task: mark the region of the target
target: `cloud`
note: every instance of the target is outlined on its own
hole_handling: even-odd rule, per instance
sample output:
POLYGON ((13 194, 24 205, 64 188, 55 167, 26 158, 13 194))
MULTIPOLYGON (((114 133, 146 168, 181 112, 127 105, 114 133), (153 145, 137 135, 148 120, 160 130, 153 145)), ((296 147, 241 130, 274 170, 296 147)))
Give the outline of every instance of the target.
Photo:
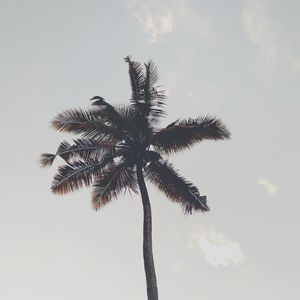
POLYGON ((243 265, 246 261, 246 257, 238 243, 234 241, 231 241, 219 233, 217 233, 213 230, 201 230, 200 232, 192 235, 188 248, 196 248, 200 249, 205 258, 211 265, 215 267, 222 266, 226 267, 235 266, 239 266, 243 265))
POLYGON ((271 8, 270 7, 271 2, 264 0, 244 0, 244 7, 242 14, 244 29, 250 42, 256 46, 258 50, 258 54, 268 66, 274 69, 280 66, 286 66, 290 69, 296 71, 300 71, 300 58, 296 49, 295 51, 296 46, 293 41, 289 42, 285 41, 285 37, 281 35, 279 30, 277 30, 278 23, 277 25, 278 18, 271 18, 270 15, 271 8))
POLYGON ((149 42, 152 43, 156 42, 163 36, 173 31, 173 14, 169 10, 165 10, 161 12, 155 13, 151 12, 151 11, 144 1, 130 1, 128 5, 130 12, 139 22, 142 26, 143 30, 150 36, 149 42))
POLYGON ((167 14, 166 15, 161 17, 161 31, 164 33, 172 32, 173 30, 173 16, 171 12, 167 12, 167 14))
POLYGON ((244 22, 244 27, 248 35, 249 41, 255 44, 262 42, 262 41, 268 30, 268 21, 265 14, 265 6, 263 1, 259 0, 254 0, 250 1, 246 1, 246 5, 244 10, 242 14, 244 22))
POLYGON ((154 43, 160 41, 170 33, 174 31, 176 26, 178 31, 182 30, 186 33, 192 33, 194 37, 207 38, 212 38, 213 35, 209 19, 197 10, 187 5, 186 1, 181 0, 160 2, 156 0, 149 1, 145 0, 130 0, 128 4, 128 8, 131 15, 138 20, 142 27, 149 37, 149 42, 154 43))
POLYGON ((268 193, 273 194, 277 193, 279 189, 278 188, 277 186, 276 186, 271 182, 267 179, 266 178, 262 178, 259 180, 259 184, 263 186, 264 186, 268 193))
POLYGON ((139 20, 143 25, 143 28, 146 33, 149 34, 150 38, 149 42, 152 43, 156 42, 163 36, 173 31, 173 16, 171 12, 166 12, 164 15, 158 16, 145 15, 145 17, 140 17, 139 20))

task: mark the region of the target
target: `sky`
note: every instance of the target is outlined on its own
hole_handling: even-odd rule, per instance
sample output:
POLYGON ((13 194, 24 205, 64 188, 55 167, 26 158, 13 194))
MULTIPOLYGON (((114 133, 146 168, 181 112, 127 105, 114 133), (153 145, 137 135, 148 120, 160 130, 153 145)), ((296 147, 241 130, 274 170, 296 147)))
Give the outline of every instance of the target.
POLYGON ((168 158, 188 180, 192 181, 207 198, 211 211, 185 216, 181 207, 168 200, 149 183, 148 187, 153 211, 153 247, 160 299, 222 300, 266 300, 299 299, 300 251, 299 225, 299 153, 300 39, 299 32, 300 2, 295 0, 238 0, 218 1, 198 0, 150 1, 142 0, 106 1, 98 0, 72 1, 0 0, 1 65, 0 72, 1 171, 0 232, 0 298, 8 300, 42 300, 147 299, 142 254, 142 208, 139 196, 123 195, 96 213, 92 208, 90 190, 85 189, 63 197, 52 194, 50 190, 52 178, 62 161, 58 161, 52 168, 44 170, 39 167, 39 155, 43 152, 55 152, 61 140, 74 138, 49 128, 52 118, 67 108, 88 108, 90 97, 101 95, 111 104, 128 103, 130 96, 128 70, 123 58, 130 54, 134 60, 146 62, 151 58, 158 66, 161 84, 167 91, 167 115, 161 127, 179 118, 214 115, 222 119, 232 133, 232 140, 216 142, 205 141, 187 151, 168 158))

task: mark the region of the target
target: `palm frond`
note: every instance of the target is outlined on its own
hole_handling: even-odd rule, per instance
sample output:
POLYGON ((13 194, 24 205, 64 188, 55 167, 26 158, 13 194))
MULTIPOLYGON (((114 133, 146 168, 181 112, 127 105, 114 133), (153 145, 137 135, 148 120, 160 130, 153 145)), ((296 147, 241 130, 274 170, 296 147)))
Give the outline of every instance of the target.
POLYGON ((156 65, 151 61, 144 65, 140 63, 131 60, 129 56, 124 59, 129 65, 129 72, 132 90, 131 105, 135 111, 139 112, 145 120, 143 128, 146 128, 150 126, 158 123, 161 117, 165 115, 163 108, 165 104, 165 91, 154 85, 158 82, 158 74, 156 65))
POLYGON ((105 101, 103 97, 96 96, 91 99, 93 101, 92 105, 96 107, 95 109, 91 111, 92 115, 98 120, 100 116, 100 119, 104 121, 104 123, 109 123, 109 125, 115 125, 116 121, 118 126, 121 118, 122 119, 121 117, 114 107, 107 102, 105 101))
POLYGON ((149 123, 152 124, 158 123, 161 117, 165 115, 163 108, 165 104, 165 91, 154 85, 158 82, 159 77, 156 65, 150 60, 145 66, 145 78, 144 85, 142 91, 142 98, 144 101, 146 108, 145 110, 144 108, 145 114, 149 119, 149 123))
POLYGON ((153 183, 169 198, 173 201, 179 203, 182 207, 185 213, 190 214, 194 211, 198 211, 199 210, 204 212, 209 210, 209 209, 206 203, 206 196, 201 196, 196 186, 189 182, 185 180, 171 164, 167 162, 156 161, 155 163, 150 163, 146 168, 146 179, 148 179, 153 183))
POLYGON ((152 107, 150 110, 149 116, 148 119, 150 124, 155 125, 159 123, 160 123, 161 118, 165 117, 166 113, 165 112, 162 108, 156 108, 152 107))
POLYGON ((93 159, 86 161, 75 161, 59 167, 57 173, 54 177, 53 183, 51 188, 53 193, 62 194, 68 193, 78 189, 84 186, 90 186, 93 181, 94 176, 98 175, 102 173, 109 159, 105 157, 100 161, 93 159))
POLYGON ((150 108, 153 97, 154 84, 158 81, 158 74, 157 69, 153 62, 151 61, 150 61, 146 64, 145 65, 145 79, 143 87, 143 98, 145 102, 148 106, 150 108))
POLYGON ((153 137, 152 142, 155 147, 160 151, 164 153, 169 154, 173 152, 178 152, 190 147, 196 143, 205 140, 215 140, 230 139, 230 133, 222 121, 214 117, 207 116, 205 117, 200 117, 195 119, 191 118, 184 120, 174 122, 157 132, 153 137))
POLYGON ((159 77, 156 65, 152 62, 154 61, 149 61, 148 64, 145 64, 146 74, 144 88, 144 92, 145 102, 149 104, 150 112, 149 114, 152 122, 156 122, 160 119, 159 118, 165 115, 163 108, 165 104, 165 91, 160 88, 159 86, 155 86, 158 81, 159 77))
POLYGON ((43 167, 50 167, 53 163, 54 160, 56 156, 56 154, 44 153, 42 155, 41 153, 40 160, 40 166, 43 167))
POLYGON ((120 130, 124 136, 135 136, 139 133, 139 129, 136 123, 138 115, 136 110, 130 106, 120 105, 115 107, 106 102, 103 97, 95 96, 90 100, 94 101, 92 105, 96 106, 96 109, 92 110, 91 112, 96 118, 100 118, 103 122, 103 123, 111 128, 114 128, 120 130))
POLYGON ((146 73, 145 84, 145 90, 149 90, 157 83, 159 79, 159 75, 158 72, 157 67, 151 59, 147 64, 145 64, 146 73))
POLYGON ((108 106, 104 109, 93 112, 96 114, 103 120, 105 124, 122 132, 123 136, 137 136, 139 131, 139 127, 137 123, 138 113, 131 106, 119 105, 114 107, 112 106, 108 106))
POLYGON ((104 137, 108 140, 118 140, 122 139, 122 133, 121 131, 106 125, 103 121, 96 116, 90 111, 85 110, 81 109, 69 109, 60 114, 52 120, 52 125, 55 129, 59 131, 80 134, 84 137, 93 137, 91 138, 104 137))
POLYGON ((105 141, 97 140, 89 138, 85 138, 81 139, 77 139, 73 140, 73 145, 66 141, 63 141, 59 146, 56 154, 62 158, 66 161, 69 162, 74 159, 82 158, 83 160, 96 159, 100 159, 104 155, 113 155, 115 152, 115 144, 109 143, 111 142, 105 141))
POLYGON ((131 131, 136 132, 139 126, 136 122, 138 115, 137 111, 135 110, 130 106, 123 105, 119 105, 115 107, 116 110, 122 118, 125 123, 126 121, 126 126, 130 128, 131 131))
POLYGON ((91 113, 90 115, 89 111, 88 111, 81 109, 68 109, 61 113, 56 116, 51 123, 54 129, 64 132, 70 132, 78 134, 82 133, 89 128, 93 127, 93 130, 96 126, 95 122, 97 121, 91 113))
POLYGON ((130 56, 125 57, 125 62, 127 62, 129 67, 129 74, 131 86, 132 95, 131 98, 132 103, 134 104, 140 101, 141 99, 141 91, 142 91, 145 79, 145 75, 144 71, 143 64, 140 63, 135 61, 132 61, 130 56))
POLYGON ((146 136, 149 132, 150 127, 149 126, 148 119, 145 115, 145 113, 143 109, 145 108, 145 103, 140 102, 133 105, 133 104, 127 107, 125 106, 120 106, 117 108, 120 114, 128 121, 130 128, 130 136, 128 137, 135 138, 139 138, 141 134, 146 136))
POLYGON ((123 162, 112 166, 101 175, 98 180, 96 180, 93 186, 92 201, 93 208, 96 210, 100 208, 112 200, 112 198, 116 198, 122 190, 129 189, 137 193, 137 179, 135 173, 131 167, 130 167, 123 162))

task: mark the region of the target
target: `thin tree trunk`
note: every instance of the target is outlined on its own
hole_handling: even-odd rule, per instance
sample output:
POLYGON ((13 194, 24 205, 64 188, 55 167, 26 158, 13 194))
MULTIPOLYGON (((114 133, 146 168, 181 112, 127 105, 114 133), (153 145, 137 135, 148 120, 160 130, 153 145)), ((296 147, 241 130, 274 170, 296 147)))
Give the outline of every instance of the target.
POLYGON ((139 163, 137 166, 137 177, 142 199, 144 216, 143 231, 143 250, 144 266, 146 278, 147 286, 147 292, 148 300, 158 300, 158 295, 156 277, 153 257, 152 246, 152 225, 151 208, 148 194, 144 179, 142 167, 139 163))

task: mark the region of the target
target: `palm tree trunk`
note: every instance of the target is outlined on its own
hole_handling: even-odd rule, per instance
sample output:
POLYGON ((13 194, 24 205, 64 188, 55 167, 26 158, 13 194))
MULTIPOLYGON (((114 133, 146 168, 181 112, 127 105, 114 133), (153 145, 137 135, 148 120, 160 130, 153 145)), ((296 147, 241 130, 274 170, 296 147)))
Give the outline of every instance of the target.
POLYGON ((146 278, 147 286, 147 292, 148 300, 158 300, 158 295, 156 277, 153 257, 152 246, 152 223, 151 208, 148 194, 147 189, 145 184, 143 172, 141 164, 137 164, 137 177, 142 199, 144 216, 143 231, 143 250, 144 266, 146 278))

